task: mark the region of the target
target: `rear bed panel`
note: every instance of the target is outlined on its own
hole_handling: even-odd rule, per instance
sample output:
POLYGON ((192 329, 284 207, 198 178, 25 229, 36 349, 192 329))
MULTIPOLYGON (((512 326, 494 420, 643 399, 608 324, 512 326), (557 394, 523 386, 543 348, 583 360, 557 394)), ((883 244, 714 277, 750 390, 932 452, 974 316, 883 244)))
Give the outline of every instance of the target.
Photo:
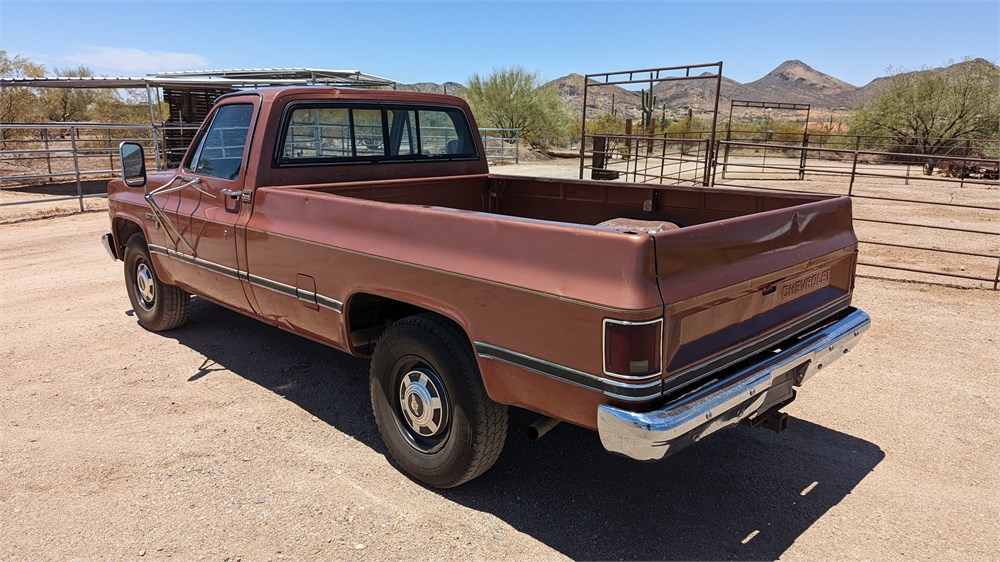
POLYGON ((846 198, 833 198, 801 205, 655 234, 659 289, 664 300, 667 325, 664 347, 666 391, 679 387, 743 357, 753 349, 752 343, 775 333, 790 335, 847 307, 850 303, 857 242, 852 226, 850 200, 846 198), (724 356, 712 366, 704 364, 724 356))

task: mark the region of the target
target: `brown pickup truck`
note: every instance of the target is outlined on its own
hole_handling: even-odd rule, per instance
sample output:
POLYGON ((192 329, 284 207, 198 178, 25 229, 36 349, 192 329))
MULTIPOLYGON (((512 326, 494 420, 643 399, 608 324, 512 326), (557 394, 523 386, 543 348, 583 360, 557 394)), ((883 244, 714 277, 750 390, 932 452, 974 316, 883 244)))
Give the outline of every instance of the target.
POLYGON ((192 294, 371 361, 370 387, 374 417, 389 452, 402 469, 430 486, 453 487, 486 472, 499 456, 507 431, 507 405, 525 408, 543 416, 528 431, 538 437, 561 420, 598 431, 605 449, 640 460, 660 459, 716 431, 739 423, 782 429, 786 418, 777 410, 795 399, 795 388, 849 350, 870 323, 867 314, 851 307, 857 249, 849 198, 774 192, 516 177, 490 174, 469 107, 456 96, 295 86, 240 92, 220 97, 177 170, 146 174, 142 148, 122 143, 123 177, 108 184, 111 231, 102 238, 111 257, 123 260, 126 288, 139 324, 153 331, 177 328, 186 321, 192 294))

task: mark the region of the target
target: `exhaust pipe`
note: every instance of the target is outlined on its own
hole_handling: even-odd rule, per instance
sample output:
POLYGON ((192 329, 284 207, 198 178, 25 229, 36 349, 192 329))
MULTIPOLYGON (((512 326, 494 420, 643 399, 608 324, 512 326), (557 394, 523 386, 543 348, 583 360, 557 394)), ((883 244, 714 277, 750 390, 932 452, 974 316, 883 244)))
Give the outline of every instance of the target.
POLYGON ((526 434, 529 440, 538 440, 561 422, 557 419, 554 419, 543 415, 526 429, 526 434))

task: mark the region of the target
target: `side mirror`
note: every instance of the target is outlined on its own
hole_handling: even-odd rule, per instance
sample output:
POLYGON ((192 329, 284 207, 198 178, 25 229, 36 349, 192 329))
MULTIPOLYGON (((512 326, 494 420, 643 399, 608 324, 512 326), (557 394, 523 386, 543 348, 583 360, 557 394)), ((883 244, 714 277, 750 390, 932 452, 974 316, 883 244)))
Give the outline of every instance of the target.
POLYGON ((144 152, 142 146, 136 143, 130 142, 122 142, 119 147, 119 153, 122 166, 122 177, 128 187, 143 187, 146 183, 147 179, 144 152))

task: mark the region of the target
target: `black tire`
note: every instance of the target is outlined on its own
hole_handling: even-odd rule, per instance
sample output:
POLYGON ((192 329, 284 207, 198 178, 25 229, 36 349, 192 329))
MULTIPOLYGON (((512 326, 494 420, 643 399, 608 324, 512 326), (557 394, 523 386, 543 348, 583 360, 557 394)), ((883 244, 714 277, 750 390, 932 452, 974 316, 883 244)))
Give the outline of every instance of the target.
POLYGON ((186 322, 189 314, 191 298, 190 294, 175 286, 164 284, 158 277, 151 261, 146 241, 142 233, 136 233, 127 242, 124 255, 124 270, 126 289, 134 311, 140 325, 151 331, 162 331, 177 328, 186 322))
POLYGON ((497 460, 502 450, 507 432, 507 407, 491 400, 486 393, 467 338, 458 326, 435 314, 422 314, 405 318, 392 325, 378 341, 371 364, 370 383, 373 413, 381 436, 392 457, 403 470, 418 480, 438 488, 451 488, 469 481, 486 472, 497 460))

